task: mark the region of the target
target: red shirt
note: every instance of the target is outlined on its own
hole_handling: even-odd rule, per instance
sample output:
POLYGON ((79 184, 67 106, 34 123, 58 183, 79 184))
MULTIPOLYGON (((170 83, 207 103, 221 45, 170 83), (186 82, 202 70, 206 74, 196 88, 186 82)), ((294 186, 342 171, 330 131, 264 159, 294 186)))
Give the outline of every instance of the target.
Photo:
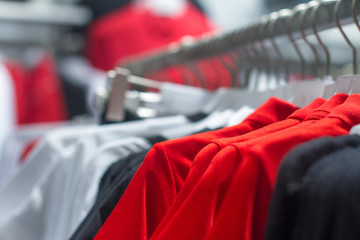
POLYGON ((127 57, 163 47, 173 42, 178 41, 185 35, 195 36, 199 36, 206 32, 214 31, 213 26, 203 13, 199 11, 189 3, 184 13, 179 16, 173 18, 157 16, 149 11, 135 9, 131 4, 103 17, 98 19, 90 26, 88 35, 87 50, 87 55, 94 66, 104 70, 111 70, 119 61, 127 57))
POLYGON ((97 235, 95 239, 148 239, 156 228, 176 197, 182 186, 192 165, 192 161, 198 152, 212 140, 216 138, 236 136, 237 135, 246 133, 277 121, 282 120, 295 110, 295 106, 278 99, 272 98, 240 124, 236 126, 206 133, 198 134, 157 144, 150 151, 115 208, 97 235))
POLYGON ((28 123, 36 123, 53 122, 64 121, 68 119, 68 116, 65 97, 60 80, 58 77, 55 67, 54 59, 49 55, 45 55, 40 61, 35 68, 29 71, 28 87, 27 89, 28 93, 27 97, 28 105, 28 123))
POLYGON ((232 143, 238 142, 242 142, 256 138, 296 125, 305 119, 310 113, 323 104, 325 100, 319 97, 306 107, 295 111, 283 121, 276 122, 259 129, 250 132, 245 134, 229 138, 220 138, 212 141, 197 154, 192 164, 191 168, 184 184, 171 207, 166 214, 152 236, 153 239, 157 239, 158 235, 163 231, 166 226, 171 220, 190 194, 194 187, 211 163, 211 161, 221 149, 232 143))
MULTIPOLYGON (((283 132, 291 132, 291 129, 298 127, 305 123, 301 123, 292 127, 261 137, 238 143, 234 143, 220 151, 214 158, 200 180, 196 184, 190 194, 171 220, 156 239, 204 239, 210 232, 222 206, 226 205, 223 201, 235 173, 238 167, 242 165, 245 160, 242 153, 253 147, 261 144, 263 140, 271 140, 273 136, 280 135, 284 137, 283 132)), ((331 99, 313 112, 310 116, 318 116, 318 119, 327 115, 332 108, 342 103, 347 97, 344 93, 331 99)), ((232 220, 225 222, 240 229, 242 225, 232 223, 235 213, 231 211, 229 218, 232 220)), ((216 239, 244 239, 242 238, 229 238, 225 233, 221 237, 218 234, 216 239)), ((251 199, 244 199, 244 201, 250 205, 253 203, 251 199)), ((244 211, 250 208, 248 206, 244 211)), ((251 191, 251 189, 246 190, 251 191)))
POLYGON ((14 82, 16 96, 17 118, 17 122, 19 125, 35 123, 52 122, 64 121, 68 119, 66 103, 64 94, 60 80, 57 75, 53 58, 46 53, 33 69, 25 69, 19 64, 12 62, 7 62, 6 65, 10 72, 14 82))
POLYGON ((285 154, 298 145, 319 137, 326 136, 337 136, 347 134, 352 126, 360 123, 360 94, 354 94, 349 96, 343 104, 333 109, 329 115, 323 119, 317 121, 323 113, 319 112, 307 118, 304 123, 292 128, 264 139, 250 149, 245 149, 235 144, 237 151, 243 158, 242 164, 237 168, 236 173, 217 215, 211 235, 209 239, 216 239, 220 236, 225 239, 247 239, 252 240, 263 239, 265 225, 269 202, 274 188, 278 169, 285 154))
POLYGON ((28 82, 27 75, 25 71, 19 63, 7 61, 5 64, 11 75, 14 84, 15 90, 16 108, 17 124, 20 125, 25 124, 29 122, 29 112, 28 101, 27 96, 29 92, 28 85, 27 87, 28 82))

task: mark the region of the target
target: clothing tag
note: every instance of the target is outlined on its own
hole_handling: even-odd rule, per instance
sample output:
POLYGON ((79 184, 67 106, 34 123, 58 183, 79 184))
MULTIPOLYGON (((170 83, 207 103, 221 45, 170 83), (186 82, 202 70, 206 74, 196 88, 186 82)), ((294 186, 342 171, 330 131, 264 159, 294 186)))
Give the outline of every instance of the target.
POLYGON ((311 103, 313 100, 319 97, 323 96, 324 89, 325 85, 323 81, 320 79, 317 79, 313 80, 305 80, 300 82, 296 82, 293 87, 293 96, 292 103, 293 103, 299 107, 304 107, 311 103))
POLYGON ((109 121, 119 122, 123 121, 124 118, 125 98, 126 91, 128 90, 129 86, 127 79, 127 78, 130 73, 130 71, 126 69, 121 68, 117 68, 116 71, 110 71, 109 75, 109 79, 111 86, 111 91, 109 96, 107 112, 106 113, 106 119, 109 121))
POLYGON ((218 105, 224 100, 228 91, 228 90, 224 88, 220 88, 215 92, 207 104, 203 107, 202 112, 209 114, 217 109, 218 109, 218 105))
POLYGON ((326 86, 327 85, 334 84, 335 82, 335 81, 331 75, 328 75, 324 77, 323 80, 326 86))
POLYGON ((335 82, 332 76, 325 76, 323 80, 325 85, 324 89, 323 98, 327 100, 331 98, 334 94, 335 88, 335 82))
POLYGON ((352 81, 353 75, 342 75, 344 76, 340 76, 336 79, 334 89, 334 94, 339 93, 344 93, 348 94, 350 90, 350 86, 352 81))
POLYGON ((241 108, 249 102, 249 99, 251 95, 252 94, 248 91, 240 90, 236 90, 236 92, 232 92, 232 100, 230 100, 230 105, 228 106, 232 109, 236 109, 236 110, 241 108))
POLYGON ((324 87, 324 91, 323 98, 327 100, 328 100, 334 95, 335 89, 335 85, 333 84, 329 84, 331 85, 327 85, 324 87))
POLYGON ((350 85, 349 94, 360 93, 360 75, 354 75, 352 78, 351 84, 350 85))
POLYGON ((292 101, 293 98, 294 86, 287 85, 283 87, 282 95, 282 99, 286 101, 292 101))

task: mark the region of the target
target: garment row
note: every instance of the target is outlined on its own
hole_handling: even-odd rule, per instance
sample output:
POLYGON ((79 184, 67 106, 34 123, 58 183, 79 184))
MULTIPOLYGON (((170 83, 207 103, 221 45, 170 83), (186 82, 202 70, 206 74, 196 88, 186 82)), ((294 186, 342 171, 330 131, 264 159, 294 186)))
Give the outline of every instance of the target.
POLYGON ((200 114, 192 117, 178 116, 136 121, 106 126, 86 127, 69 127, 46 134, 29 156, 24 167, 0 193, 0 239, 215 239, 263 239, 265 235, 267 239, 327 239, 336 234, 330 230, 336 225, 337 236, 348 230, 349 239, 356 239, 356 229, 353 224, 343 225, 340 219, 348 217, 347 223, 357 222, 360 214, 350 210, 356 207, 355 198, 348 197, 345 190, 352 190, 357 184, 355 160, 359 136, 348 134, 351 129, 356 134, 360 120, 360 94, 347 95, 339 93, 328 100, 318 98, 306 107, 300 109, 291 103, 272 97, 255 110, 245 106, 236 111, 228 110, 213 113, 207 116, 200 114), (340 187, 335 184, 348 176, 355 176, 342 181, 346 186, 340 187), (337 161, 340 157, 347 159, 343 166, 337 161), (325 181, 333 173, 337 180, 325 181), (328 199, 328 204, 322 204, 322 199, 328 199), (316 233, 317 238, 306 238, 316 233), (343 212, 342 205, 346 201, 346 207, 343 212), (309 218, 317 222, 311 225, 309 218), (324 183, 327 190, 321 191, 324 183), (352 168, 348 175, 345 170, 352 168))

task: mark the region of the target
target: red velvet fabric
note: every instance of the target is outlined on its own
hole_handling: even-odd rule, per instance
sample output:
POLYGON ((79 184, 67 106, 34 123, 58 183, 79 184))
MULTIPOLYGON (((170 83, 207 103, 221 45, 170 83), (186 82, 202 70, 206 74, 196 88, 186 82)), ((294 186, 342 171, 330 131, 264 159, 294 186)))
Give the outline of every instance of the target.
MULTIPOLYGON (((217 233, 213 239, 255 239, 252 235, 248 235, 252 231, 255 224, 252 214, 255 210, 256 201, 251 197, 256 190, 261 186, 262 182, 244 181, 238 182, 234 176, 243 165, 248 162, 247 157, 249 153, 254 147, 262 149, 264 144, 271 143, 276 136, 280 136, 284 143, 275 145, 275 148, 268 151, 263 151, 262 154, 268 154, 267 161, 273 161, 282 157, 281 152, 284 154, 290 149, 282 146, 289 141, 294 140, 293 144, 297 142, 301 143, 301 138, 297 138, 298 132, 292 130, 298 128, 302 133, 305 124, 310 125, 327 115, 331 109, 345 101, 347 95, 341 94, 322 105, 306 118, 303 123, 285 129, 277 132, 243 142, 233 143, 225 148, 215 155, 209 166, 179 209, 163 230, 155 239, 205 239, 210 234, 212 230, 220 229, 222 235, 217 233), (244 189, 243 192, 239 192, 240 186, 244 189), (245 204, 240 207, 237 205, 243 202, 245 204), (306 120, 311 116, 311 120, 306 120), (244 234, 234 234, 239 232, 244 234), (216 228, 217 223, 220 227, 216 228), (236 187, 231 188, 234 184, 236 187), (231 197, 227 196, 232 193, 231 197), (223 221, 218 220, 220 217, 223 221)), ((252 168, 243 171, 240 177, 249 176, 253 176, 253 171, 257 173, 262 170, 261 165, 257 165, 252 168)), ((255 229, 259 237, 262 231, 260 225, 255 229)), ((260 208, 264 208, 265 202, 261 202, 260 208)), ((264 196, 269 193, 265 191, 264 196)), ((261 201, 265 198, 260 198, 261 201)))
MULTIPOLYGON (((220 150, 232 143, 238 143, 247 141, 261 137, 268 134, 282 130, 300 123, 313 111, 325 102, 323 98, 318 98, 306 107, 295 111, 283 121, 279 121, 261 128, 242 135, 238 134, 236 137, 215 139, 205 147, 196 155, 189 173, 183 186, 176 199, 170 208, 152 236, 152 239, 157 239, 171 221, 172 218, 177 215, 177 211, 181 211, 182 204, 184 204, 199 180, 212 163, 212 160, 220 150)), ((270 109, 281 112, 285 115, 289 115, 291 113, 276 108, 276 104, 274 104, 273 108, 268 108, 268 114, 270 113, 270 109)), ((276 115, 276 111, 270 114, 276 115)))

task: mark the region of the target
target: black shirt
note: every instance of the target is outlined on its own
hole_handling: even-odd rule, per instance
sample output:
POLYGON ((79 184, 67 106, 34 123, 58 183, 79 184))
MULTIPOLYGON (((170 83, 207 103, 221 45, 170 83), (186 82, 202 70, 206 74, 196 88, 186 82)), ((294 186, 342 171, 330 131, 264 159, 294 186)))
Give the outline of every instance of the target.
MULTIPOLYGON (((360 145, 360 137, 355 135, 349 135, 336 138, 323 138, 311 141, 293 150, 284 160, 279 172, 275 189, 270 206, 265 236, 266 240, 313 239, 334 239, 332 238, 320 238, 315 232, 327 232, 331 234, 331 226, 325 224, 330 218, 320 219, 326 215, 326 207, 323 209, 317 207, 322 206, 326 206, 326 201, 331 201, 331 197, 325 192, 320 191, 324 185, 315 185, 319 179, 315 178, 309 181, 309 176, 314 175, 320 174, 319 168, 314 166, 330 161, 335 163, 330 166, 329 171, 343 168, 333 167, 342 162, 342 156, 349 158, 354 155, 356 151, 360 155, 360 149, 353 150, 360 145), (315 201, 309 193, 308 188, 313 190, 317 188, 318 193, 323 194, 321 197, 324 202, 315 201), (313 219, 319 220, 318 224, 314 224, 313 219)), ((331 177, 324 172, 324 176, 331 177)), ((331 180, 332 184, 338 184, 331 180)))
MULTIPOLYGON (((79 226, 70 239, 93 239, 115 207, 126 189, 132 178, 143 161, 146 155, 150 149, 149 149, 142 152, 131 154, 124 159, 121 159, 111 165, 104 174, 99 185, 99 189, 96 201, 89 213, 79 226)), ((146 139, 153 145, 158 142, 164 141, 167 139, 157 136, 146 139)))

